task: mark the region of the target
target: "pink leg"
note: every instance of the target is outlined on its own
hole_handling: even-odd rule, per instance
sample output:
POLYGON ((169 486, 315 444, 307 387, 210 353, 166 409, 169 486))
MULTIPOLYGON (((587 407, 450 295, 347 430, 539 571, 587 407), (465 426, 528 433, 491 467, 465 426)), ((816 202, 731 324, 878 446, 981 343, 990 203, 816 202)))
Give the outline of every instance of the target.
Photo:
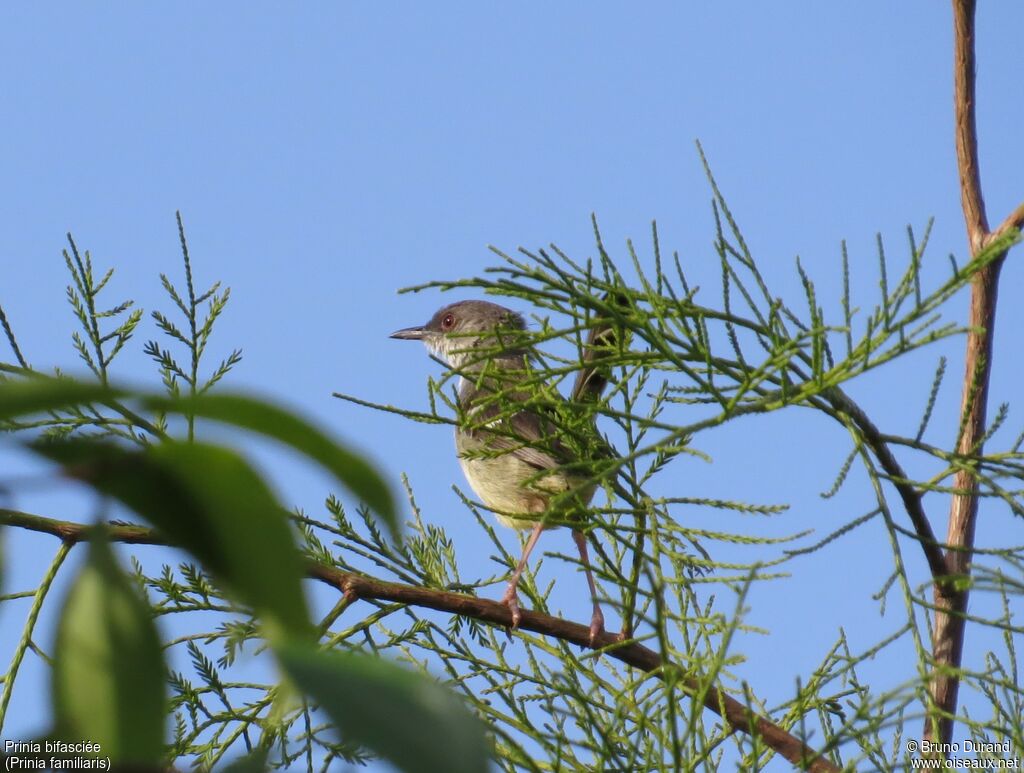
POLYGON ((573 530, 572 535, 581 559, 590 591, 593 608, 592 618, 590 626, 590 644, 593 648, 598 635, 604 632, 604 617, 597 598, 597 588, 591 570, 586 538, 581 531, 573 530))
POLYGON ((508 607, 512 616, 512 629, 518 628, 521 618, 521 614, 518 602, 517 587, 527 561, 543 529, 543 522, 538 522, 534 527, 528 539, 517 567, 511 577, 504 595, 500 602, 508 607))

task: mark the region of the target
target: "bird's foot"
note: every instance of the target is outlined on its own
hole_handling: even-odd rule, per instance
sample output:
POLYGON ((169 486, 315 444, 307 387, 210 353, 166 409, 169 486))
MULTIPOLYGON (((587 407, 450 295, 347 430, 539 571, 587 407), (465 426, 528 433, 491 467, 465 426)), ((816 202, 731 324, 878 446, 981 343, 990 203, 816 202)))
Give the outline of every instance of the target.
MULTIPOLYGON (((604 625, 604 616, 598 608, 593 614, 589 630, 589 646, 593 649, 597 649, 599 637, 606 633, 604 625)), ((620 632, 613 635, 612 640, 616 643, 622 643, 630 640, 633 636, 632 628, 626 628, 620 632)))
POLYGON ((509 631, 518 629, 522 616, 515 587, 510 584, 504 595, 499 603, 509 608, 512 620, 509 631))
POLYGON ((592 649, 596 648, 597 640, 601 635, 605 633, 604 623, 605 623, 603 614, 599 608, 595 607, 589 629, 589 644, 592 649))

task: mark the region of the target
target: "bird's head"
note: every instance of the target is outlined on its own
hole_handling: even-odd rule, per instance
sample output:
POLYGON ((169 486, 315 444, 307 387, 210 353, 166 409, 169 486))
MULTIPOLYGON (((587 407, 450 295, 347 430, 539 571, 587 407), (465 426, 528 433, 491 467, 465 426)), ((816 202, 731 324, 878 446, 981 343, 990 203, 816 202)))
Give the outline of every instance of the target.
POLYGON ((398 330, 389 337, 402 340, 421 340, 431 352, 440 357, 456 370, 472 369, 487 360, 523 356, 526 352, 522 335, 527 326, 521 315, 505 307, 487 301, 469 300, 447 305, 438 310, 425 325, 398 330))

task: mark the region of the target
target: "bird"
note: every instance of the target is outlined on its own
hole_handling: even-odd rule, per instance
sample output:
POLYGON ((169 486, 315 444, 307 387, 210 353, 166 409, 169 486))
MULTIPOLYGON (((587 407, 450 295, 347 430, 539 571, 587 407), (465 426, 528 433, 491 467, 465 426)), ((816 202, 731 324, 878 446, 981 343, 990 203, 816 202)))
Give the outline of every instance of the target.
MULTIPOLYGON (((537 400, 536 374, 529 368, 534 353, 527 340, 524 316, 499 304, 480 300, 464 300, 441 307, 425 325, 400 329, 389 336, 394 339, 421 341, 432 354, 446 363, 460 378, 457 396, 459 415, 455 432, 455 446, 461 469, 474 492, 502 525, 529 532, 521 556, 500 602, 510 610, 513 630, 519 627, 522 615, 517 588, 530 555, 543 531, 568 520, 588 585, 592 606, 589 640, 593 647, 605 624, 589 558, 586 535, 578 526, 597 488, 592 476, 581 470, 581 454, 606 455, 607 447, 595 432, 594 451, 573 452, 559 435, 550 413, 551 405, 537 400)), ((612 328, 604 323, 591 328, 569 399, 569 406, 598 401, 608 381, 607 369, 599 366, 615 339, 612 328)))

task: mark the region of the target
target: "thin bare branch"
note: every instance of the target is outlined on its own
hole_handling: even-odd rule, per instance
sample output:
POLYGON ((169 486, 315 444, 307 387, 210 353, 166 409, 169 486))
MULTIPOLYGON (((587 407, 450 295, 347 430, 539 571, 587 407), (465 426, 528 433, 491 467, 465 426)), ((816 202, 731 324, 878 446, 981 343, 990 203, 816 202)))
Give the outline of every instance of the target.
POLYGON ((956 145, 962 204, 972 255, 980 250, 989 231, 981 188, 976 125, 975 84, 976 63, 975 58, 975 12, 976 0, 953 0, 954 40, 954 93, 956 145))
MULTIPOLYGON (((989 232, 981 188, 975 111, 975 0, 953 0, 955 133, 962 202, 971 254, 976 256, 996 235, 989 232)), ((984 439, 992 357, 999 271, 1005 257, 1005 252, 982 269, 973 281, 969 313, 961 417, 962 430, 956 452, 964 456, 981 456, 984 439)), ((933 641, 934 672, 930 687, 932 704, 924 730, 925 740, 951 743, 958 699, 959 679, 957 674, 962 661, 969 594, 969 583, 935 584, 934 593, 936 607, 933 641)), ((970 467, 958 471, 954 478, 953 489, 962 492, 952 496, 947 536, 946 562, 951 576, 970 576, 979 501, 978 480, 970 467)), ((1022 204, 1000 226, 996 234, 1000 235, 1024 222, 1024 208, 1022 204)))
POLYGON ((1021 203, 1017 208, 1010 213, 1007 217, 990 235, 986 241, 989 242, 1002 236, 1012 229, 1024 229, 1024 203, 1021 203))
POLYGON ((829 392, 828 399, 841 415, 848 416, 860 432, 865 442, 874 453, 884 471, 891 476, 918 537, 918 541, 928 563, 933 579, 937 581, 948 574, 948 567, 940 544, 936 538, 923 506, 921 492, 908 482, 909 477, 893 454, 889 445, 883 438, 877 427, 856 403, 838 388, 829 392))

